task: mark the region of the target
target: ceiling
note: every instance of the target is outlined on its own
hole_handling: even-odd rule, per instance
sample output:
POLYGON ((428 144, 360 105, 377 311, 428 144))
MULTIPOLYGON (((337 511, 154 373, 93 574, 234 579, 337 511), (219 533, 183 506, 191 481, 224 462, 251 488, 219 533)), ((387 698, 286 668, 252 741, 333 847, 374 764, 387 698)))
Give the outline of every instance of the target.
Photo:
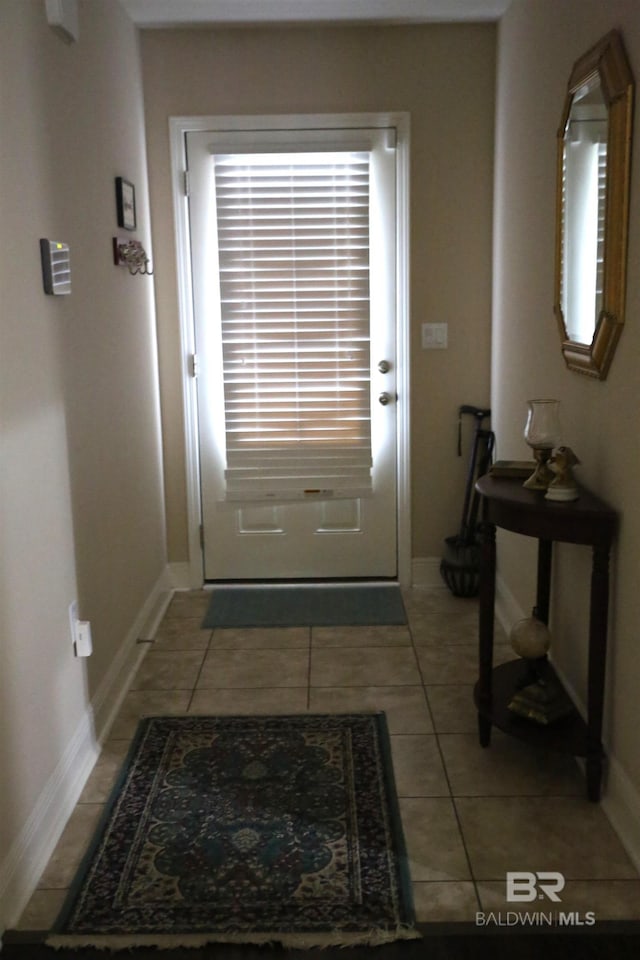
POLYGON ((224 24, 229 25, 242 25, 272 23, 320 23, 325 22, 368 23, 415 23, 434 22, 491 21, 499 19, 512 0, 119 0, 132 19, 140 28, 159 28, 224 24))

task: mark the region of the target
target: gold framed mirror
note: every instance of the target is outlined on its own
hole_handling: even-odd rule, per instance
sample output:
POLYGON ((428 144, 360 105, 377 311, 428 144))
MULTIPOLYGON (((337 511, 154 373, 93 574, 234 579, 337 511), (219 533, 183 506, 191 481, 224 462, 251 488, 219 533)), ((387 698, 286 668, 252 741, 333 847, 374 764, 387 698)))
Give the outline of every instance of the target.
POLYGON ((570 78, 557 139, 555 312, 560 332, 564 359, 570 369, 601 379, 606 378, 624 322, 634 81, 620 34, 613 30, 575 63, 570 78))

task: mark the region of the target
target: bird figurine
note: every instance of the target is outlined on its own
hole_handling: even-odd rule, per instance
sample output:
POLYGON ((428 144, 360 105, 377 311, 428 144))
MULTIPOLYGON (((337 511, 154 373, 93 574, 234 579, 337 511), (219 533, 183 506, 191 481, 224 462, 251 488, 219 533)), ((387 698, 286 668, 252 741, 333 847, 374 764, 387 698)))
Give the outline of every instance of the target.
POLYGON ((569 446, 559 446, 548 463, 555 476, 549 485, 544 499, 559 501, 572 501, 578 499, 579 495, 578 489, 573 476, 573 467, 580 464, 580 460, 569 446))

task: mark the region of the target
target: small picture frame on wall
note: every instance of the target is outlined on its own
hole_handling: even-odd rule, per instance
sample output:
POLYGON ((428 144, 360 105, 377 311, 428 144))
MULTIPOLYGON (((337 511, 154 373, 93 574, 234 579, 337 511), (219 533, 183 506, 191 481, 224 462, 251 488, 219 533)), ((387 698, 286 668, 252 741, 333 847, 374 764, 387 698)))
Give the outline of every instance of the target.
POLYGON ((135 230, 136 224, 135 186, 132 183, 121 177, 115 177, 116 192, 117 222, 119 227, 129 230, 135 230))

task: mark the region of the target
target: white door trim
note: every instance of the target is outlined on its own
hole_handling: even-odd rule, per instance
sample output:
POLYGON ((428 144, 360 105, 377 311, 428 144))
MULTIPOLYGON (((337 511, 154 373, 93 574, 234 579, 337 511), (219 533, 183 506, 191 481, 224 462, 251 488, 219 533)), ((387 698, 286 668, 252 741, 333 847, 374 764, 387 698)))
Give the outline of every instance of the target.
MULTIPOLYGON (((273 115, 269 116, 225 116, 173 117, 169 119, 171 158, 171 168, 176 244, 176 260, 182 372, 182 395, 185 438, 186 485, 190 587, 197 588, 203 585, 203 563, 200 533, 201 514, 196 383, 192 375, 190 360, 195 348, 187 199, 185 191, 185 136, 186 132, 219 129, 240 130, 248 127, 282 129, 318 127, 319 115, 273 115)), ((405 113, 378 113, 374 114, 332 114, 320 115, 327 128, 394 127, 397 132, 397 285, 397 390, 401 402, 397 406, 397 501, 398 583, 409 586, 411 582, 410 417, 409 404, 410 371, 409 284, 409 115, 405 113)))

